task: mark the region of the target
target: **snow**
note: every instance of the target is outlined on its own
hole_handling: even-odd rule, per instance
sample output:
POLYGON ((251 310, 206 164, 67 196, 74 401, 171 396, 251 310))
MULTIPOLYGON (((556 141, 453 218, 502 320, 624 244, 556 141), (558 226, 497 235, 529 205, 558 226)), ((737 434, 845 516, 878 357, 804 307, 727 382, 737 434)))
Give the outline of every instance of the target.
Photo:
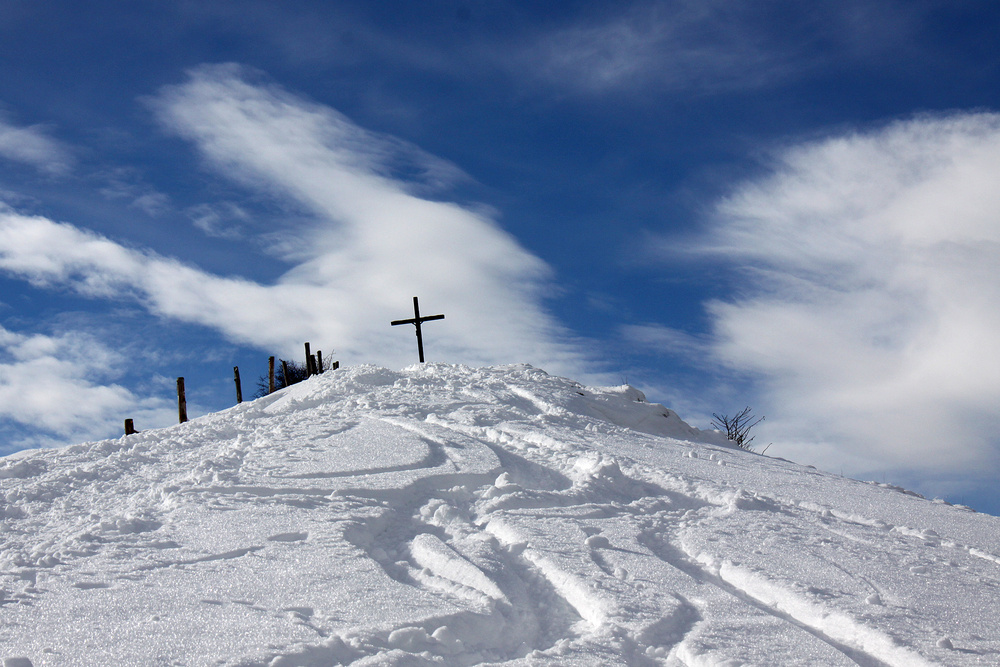
POLYGON ((590 388, 525 365, 482 369, 428 363, 396 372, 367 365, 330 372, 272 395, 173 427, 55 450, 35 450, 0 459, 0 658, 4 667, 75 665, 208 665, 310 667, 333 665, 770 665, 955 666, 1000 664, 1000 519, 878 484, 857 481, 734 448, 719 433, 698 431, 630 387, 590 388))

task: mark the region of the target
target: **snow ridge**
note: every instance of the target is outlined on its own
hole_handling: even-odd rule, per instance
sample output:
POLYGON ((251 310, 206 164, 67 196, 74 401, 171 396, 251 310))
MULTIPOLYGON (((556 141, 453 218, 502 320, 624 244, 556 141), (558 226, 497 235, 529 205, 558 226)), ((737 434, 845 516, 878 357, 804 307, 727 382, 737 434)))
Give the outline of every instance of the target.
POLYGON ((525 365, 484 368, 429 364, 394 371, 365 365, 328 373, 264 398, 166 429, 55 450, 24 452, 0 460, 0 657, 6 666, 176 664, 258 667, 352 665, 861 665, 865 667, 994 664, 1000 662, 1000 633, 991 615, 1000 587, 1000 519, 739 450, 715 432, 701 432, 630 387, 590 388, 525 365))

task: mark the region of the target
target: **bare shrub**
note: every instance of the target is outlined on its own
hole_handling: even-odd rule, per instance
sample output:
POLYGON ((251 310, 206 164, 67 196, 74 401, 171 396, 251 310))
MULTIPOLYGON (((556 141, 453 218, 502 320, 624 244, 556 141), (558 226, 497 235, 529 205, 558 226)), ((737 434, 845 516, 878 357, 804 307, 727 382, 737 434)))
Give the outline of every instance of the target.
POLYGON ((752 451, 753 447, 752 443, 755 437, 749 435, 752 428, 764 420, 764 416, 757 418, 753 415, 750 407, 748 406, 734 416, 722 415, 713 413, 712 425, 719 430, 725 432, 728 439, 741 448, 752 451))

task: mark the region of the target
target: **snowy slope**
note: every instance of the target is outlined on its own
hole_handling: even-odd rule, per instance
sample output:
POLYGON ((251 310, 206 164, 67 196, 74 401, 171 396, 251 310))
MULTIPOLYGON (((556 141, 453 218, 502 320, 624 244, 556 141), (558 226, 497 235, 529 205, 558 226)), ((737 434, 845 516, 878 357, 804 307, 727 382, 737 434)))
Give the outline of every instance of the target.
POLYGON ((25 452, 0 460, 0 656, 7 665, 467 665, 489 663, 532 665, 1000 665, 1000 519, 732 448, 715 433, 700 432, 630 388, 591 389, 527 366, 478 369, 430 363, 396 372, 369 366, 338 370, 259 400, 166 429, 57 450, 25 452))

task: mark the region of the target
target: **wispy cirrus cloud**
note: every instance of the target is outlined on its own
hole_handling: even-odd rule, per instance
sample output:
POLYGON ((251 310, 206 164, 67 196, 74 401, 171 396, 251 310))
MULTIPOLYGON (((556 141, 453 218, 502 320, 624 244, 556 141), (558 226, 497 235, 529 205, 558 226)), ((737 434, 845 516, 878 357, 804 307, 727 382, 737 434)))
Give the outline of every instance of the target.
POLYGON ((537 75, 555 82, 572 85, 584 91, 599 93, 652 85, 669 89, 753 87, 764 77, 779 76, 793 65, 784 55, 765 48, 754 36, 749 25, 739 31, 713 3, 658 3, 633 7, 623 14, 577 23, 544 35, 523 56, 538 64, 537 75))
POLYGON ((628 324, 619 327, 619 335, 628 344, 652 352, 663 353, 667 352, 672 355, 694 358, 702 358, 710 351, 711 341, 704 337, 700 337, 661 325, 655 324, 628 324))
MULTIPOLYGON (((709 94, 749 90, 781 84, 846 62, 872 68, 899 61, 911 66, 917 50, 911 48, 933 3, 848 1, 834 3, 755 2, 751 0, 633 0, 628 2, 565 4, 555 8, 518 8, 505 3, 479 3, 459 9, 426 5, 412 11, 404 24, 390 25, 375 19, 364 6, 276 7, 271 3, 257 2, 236 6, 188 2, 181 11, 199 21, 212 16, 265 41, 295 64, 309 63, 311 67, 350 68, 364 63, 446 76, 457 80, 495 82, 499 73, 518 86, 528 86, 545 95, 641 93, 645 95, 666 93, 709 94), (336 32, 324 28, 336 24, 336 32)), ((386 99, 370 100, 378 108, 400 104, 386 99)), ((369 89, 362 94, 378 95, 369 89)))
POLYGON ((165 89, 149 103, 166 127, 195 144, 209 167, 259 193, 268 193, 311 214, 271 233, 288 250, 282 258, 293 266, 273 284, 215 275, 147 250, 130 248, 75 226, 13 211, 0 211, 0 269, 44 287, 67 287, 94 298, 135 299, 156 314, 212 327, 235 341, 281 352, 297 352, 302 340, 329 341, 344 360, 404 365, 415 360, 412 331, 389 327, 389 320, 406 317, 414 294, 421 297, 423 307, 447 314, 427 342, 428 357, 475 364, 527 361, 564 373, 586 368, 584 349, 559 326, 542 305, 550 279, 550 268, 523 248, 482 211, 428 198, 424 194, 463 177, 460 170, 401 141, 366 131, 332 109, 302 99, 270 84, 250 81, 257 77, 232 64, 195 69, 186 83, 165 89))
POLYGON ((997 469, 1000 380, 1000 204, 1000 115, 986 112, 919 117, 874 130, 844 134, 788 148, 775 156, 770 175, 744 184, 718 206, 710 234, 695 250, 721 257, 745 270, 742 295, 708 305, 715 326, 714 359, 759 377, 770 438, 782 441, 774 447, 799 460, 861 472, 908 469, 952 480, 993 475, 997 469))
POLYGON ((232 202, 221 202, 212 204, 200 204, 189 208, 186 212, 195 227, 210 237, 234 240, 242 238, 245 233, 242 226, 249 219, 249 215, 238 205, 232 202))
POLYGON ((67 173, 75 161, 71 151, 62 143, 51 137, 43 126, 17 126, 6 120, 0 114, 0 158, 26 164, 50 175, 57 175, 67 173))
POLYGON ((834 5, 747 2, 723 0, 672 0, 610 5, 598 14, 579 17, 570 23, 536 35, 524 47, 514 50, 515 57, 507 56, 504 67, 517 67, 523 75, 586 93, 610 93, 626 90, 657 90, 711 93, 750 89, 778 84, 828 65, 833 59, 860 58, 899 48, 909 40, 920 19, 920 8, 895 4, 878 8, 869 3, 848 1, 834 5))
POLYGON ((106 183, 100 190, 101 195, 111 200, 123 200, 129 202, 129 206, 145 213, 151 217, 158 217, 170 209, 170 198, 165 194, 158 191, 144 181, 136 170, 122 167, 104 169, 97 176, 106 183))

